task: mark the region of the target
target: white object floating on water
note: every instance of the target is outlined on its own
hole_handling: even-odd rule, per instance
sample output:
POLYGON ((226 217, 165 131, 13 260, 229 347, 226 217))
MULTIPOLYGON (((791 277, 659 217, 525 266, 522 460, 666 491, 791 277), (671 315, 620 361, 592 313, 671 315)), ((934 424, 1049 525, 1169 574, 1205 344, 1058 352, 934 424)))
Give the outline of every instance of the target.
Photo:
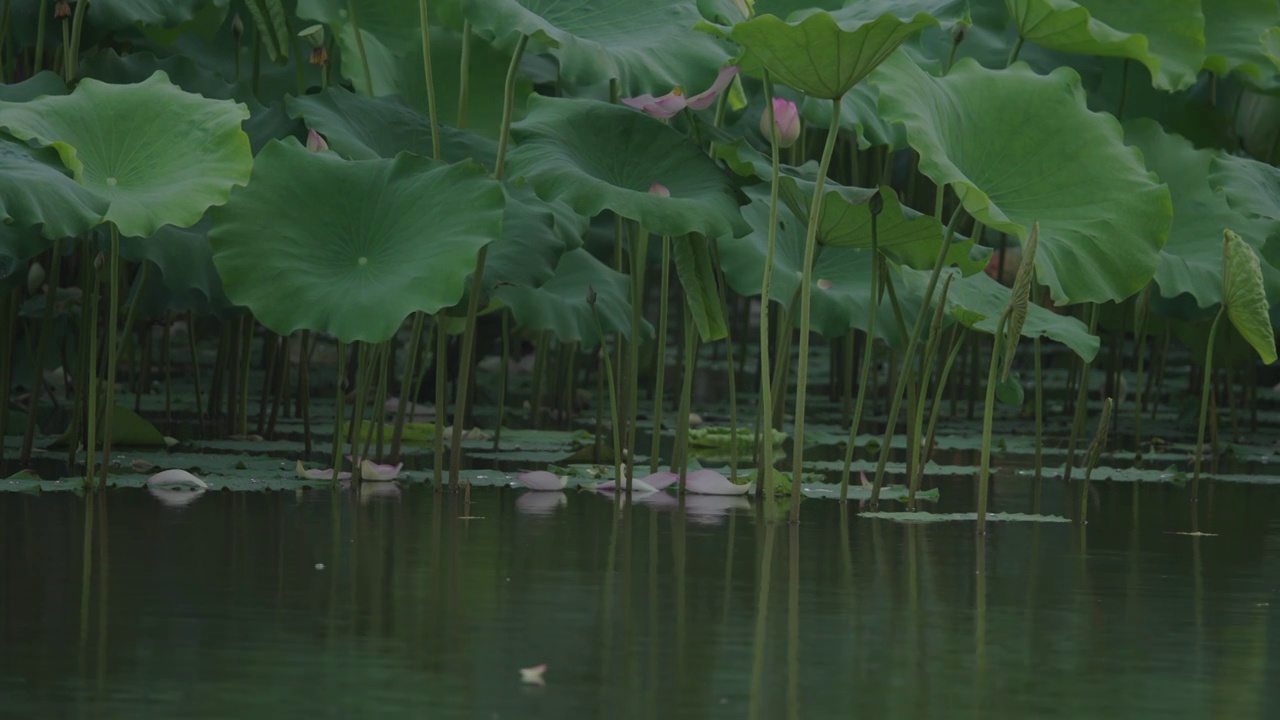
POLYGON ((519 474, 516 478, 532 491, 547 492, 558 492, 566 486, 569 478, 568 476, 560 476, 548 471, 535 471, 519 474))
POLYGON ((209 486, 206 482, 187 471, 178 469, 169 469, 151 476, 146 482, 149 487, 176 489, 206 490, 209 486))
POLYGON ((320 570, 324 570, 326 566, 322 563, 316 563, 315 565, 315 569, 319 571, 320 570))
POLYGON ((544 675, 548 667, 547 663, 543 663, 527 668, 522 668, 519 670, 522 682, 526 684, 531 684, 540 686, 545 685, 544 675))
MULTIPOLYGON (((333 469, 306 469, 301 460, 297 460, 295 470, 297 477, 302 479, 325 480, 333 480, 333 469)), ((351 472, 340 471, 338 474, 338 480, 348 480, 351 476, 351 472)))
POLYGON ((732 482, 723 474, 713 470, 704 469, 686 474, 686 489, 690 493, 709 495, 743 495, 750 491, 752 485, 748 484, 740 485, 732 482))

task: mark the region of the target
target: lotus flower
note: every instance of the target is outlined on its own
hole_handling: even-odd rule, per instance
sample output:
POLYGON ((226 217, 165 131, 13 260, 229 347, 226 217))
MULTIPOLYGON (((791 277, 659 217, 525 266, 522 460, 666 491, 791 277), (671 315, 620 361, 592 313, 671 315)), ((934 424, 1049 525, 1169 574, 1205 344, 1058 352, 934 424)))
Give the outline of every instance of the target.
MULTIPOLYGON (((796 141, 800 134, 800 121, 796 104, 788 100, 776 97, 772 99, 774 119, 777 131, 779 148, 790 148, 796 141)), ((767 111, 761 115, 760 129, 765 138, 770 138, 769 115, 767 111)))
MULTIPOLYGON (((321 480, 332 480, 334 476, 333 469, 306 469, 301 460, 297 460, 296 466, 295 470, 297 477, 304 479, 321 480)), ((347 480, 351 478, 351 473, 343 471, 338 473, 337 480, 347 480)))
POLYGON ((171 488, 185 488, 193 490, 205 490, 209 487, 206 482, 187 471, 178 469, 169 469, 151 476, 147 481, 148 487, 171 488))
POLYGON ((523 483, 532 491, 545 492, 557 492, 563 489, 567 484, 568 476, 560 476, 548 471, 534 471, 518 475, 517 479, 523 483))
POLYGON ((309 130, 306 142, 306 147, 309 151, 318 153, 328 151, 329 147, 325 138, 313 129, 309 130))
POLYGON ((723 474, 713 470, 703 469, 686 474, 686 490, 690 493, 709 495, 743 495, 751 490, 750 484, 736 484, 731 481, 723 474))
POLYGON ((667 120, 686 108, 696 111, 703 110, 710 106, 729 84, 738 71, 738 66, 729 66, 721 69, 712 86, 705 91, 693 96, 685 97, 683 88, 678 86, 664 96, 656 97, 648 94, 629 98, 622 98, 621 102, 630 107, 641 110, 656 118, 667 120))

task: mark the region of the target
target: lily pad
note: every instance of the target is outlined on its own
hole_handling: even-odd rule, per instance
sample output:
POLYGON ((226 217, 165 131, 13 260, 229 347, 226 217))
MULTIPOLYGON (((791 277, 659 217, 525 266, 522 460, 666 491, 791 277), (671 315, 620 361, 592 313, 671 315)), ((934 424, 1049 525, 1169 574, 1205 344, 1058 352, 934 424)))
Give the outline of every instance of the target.
MULTIPOLYGON (((969 522, 977 522, 977 513, 940 513, 918 512, 894 512, 876 511, 872 512, 859 513, 859 517, 881 519, 905 523, 969 522)), ((1070 523, 1069 519, 1061 516, 1039 515, 1016 513, 987 513, 986 521, 1015 522, 1070 523)))
POLYGON ((967 211, 990 228, 1025 240, 1037 220, 1040 230, 1036 266, 1038 280, 1049 287, 1055 304, 1121 300, 1141 290, 1154 274, 1171 223, 1172 209, 1168 189, 1154 182, 1136 150, 1124 146, 1119 125, 1111 116, 1089 112, 1077 73, 1063 67, 1043 77, 1021 63, 1001 71, 987 70, 968 58, 958 62, 944 78, 930 76, 900 54, 887 64, 880 81, 882 112, 888 120, 904 123, 911 146, 920 153, 919 170, 939 185, 950 185, 967 211))
POLYGON ((524 177, 544 200, 561 199, 584 217, 594 217, 607 209, 637 222, 653 233, 675 236, 696 232, 711 237, 744 234, 748 229, 740 216, 730 180, 703 152, 684 135, 660 121, 626 107, 593 101, 531 96, 528 116, 510 131, 516 144, 509 157, 509 175, 524 177), (654 183, 667 187, 670 198, 649 192, 654 183))
POLYGON ((303 328, 337 335, 343 341, 381 342, 392 337, 407 315, 415 311, 434 313, 459 302, 467 274, 473 271, 479 249, 500 235, 504 201, 501 187, 476 164, 447 164, 404 154, 392 160, 346 161, 331 153, 311 153, 292 140, 272 143, 257 157, 250 186, 236 192, 227 206, 214 210, 210 235, 215 262, 229 298, 252 309, 260 322, 282 336, 303 328))
POLYGON ((47 96, 23 103, 0 103, 0 126, 19 138, 54 147, 78 183, 110 203, 104 219, 116 224, 123 235, 145 237, 166 223, 184 227, 196 223, 210 206, 224 204, 233 186, 246 183, 253 163, 248 138, 239 125, 250 116, 246 107, 229 101, 213 100, 185 92, 171 83, 165 73, 159 71, 139 84, 114 85, 84 78, 70 96, 47 96))

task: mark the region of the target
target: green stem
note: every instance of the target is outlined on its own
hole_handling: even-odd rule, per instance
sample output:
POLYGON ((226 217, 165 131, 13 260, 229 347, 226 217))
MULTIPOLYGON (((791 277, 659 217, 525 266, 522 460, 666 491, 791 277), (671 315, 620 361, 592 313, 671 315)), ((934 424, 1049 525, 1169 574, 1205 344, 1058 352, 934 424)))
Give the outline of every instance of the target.
MULTIPOLYGON (((1089 384, 1092 366, 1092 361, 1080 360, 1080 373, 1075 402, 1073 422, 1069 438, 1063 477, 1064 482, 1070 481, 1075 460, 1075 451, 1079 436, 1083 431, 1087 414, 1089 384)), ((1098 319, 1098 305, 1095 303, 1090 306, 1088 328, 1090 335, 1096 334, 1098 319)))
POLYGON ((456 127, 462 129, 466 127, 467 115, 469 100, 469 76, 471 48, 471 26, 469 20, 464 20, 462 31, 462 40, 460 58, 459 87, 458 108, 456 122, 456 127))
POLYGON ((90 4, 89 0, 78 0, 73 16, 70 45, 66 52, 68 57, 66 78, 68 85, 75 80, 78 69, 79 50, 81 39, 85 12, 90 4))
POLYGON ((424 75, 427 93, 429 118, 431 127, 432 157, 438 161, 441 157, 441 147, 436 97, 433 76, 429 26, 428 0, 419 0, 420 29, 422 46, 424 75))
POLYGON ((840 496, 841 502, 847 502, 851 468, 856 446, 857 433, 860 427, 868 387, 870 383, 870 372, 873 362, 873 350, 875 342, 875 324, 879 306, 878 277, 879 265, 877 243, 877 217, 873 214, 871 220, 872 243, 871 294, 872 309, 868 316, 867 335, 859 373, 859 386, 847 443, 841 477, 841 487, 840 496))
POLYGON ((985 534, 986 528, 990 473, 990 456, 995 395, 1000 357, 1000 349, 1003 345, 1003 336, 1009 320, 1009 313, 1007 309, 1001 316, 996 329, 989 365, 984 408, 980 474, 977 507, 977 534, 985 534))
POLYGON ((446 419, 447 369, 447 346, 448 334, 444 324, 444 316, 442 311, 435 316, 436 345, 434 354, 435 368, 435 415, 433 439, 433 456, 435 487, 437 493, 442 491, 444 484, 444 423, 446 419))
MULTIPOLYGON (((940 345, 943 320, 952 275, 944 283, 931 324, 928 341, 922 361, 912 425, 914 429, 909 433, 908 452, 909 491, 908 498, 908 510, 915 511, 915 498, 921 476, 927 446, 922 447, 921 443, 925 409, 929 383, 932 374, 934 361, 940 345)), ((935 391, 940 398, 942 386, 941 379, 935 391)))
POLYGON ((409 409, 413 404, 415 396, 409 394, 415 377, 416 364, 420 351, 422 332, 425 320, 425 313, 417 312, 414 316, 410 339, 406 351, 405 365, 400 388, 400 400, 395 417, 390 446, 390 462, 394 464, 399 461, 404 428, 409 409))
POLYGON ((666 350, 668 327, 669 275, 671 242, 669 236, 662 236, 662 251, 659 313, 659 324, 657 333, 656 372, 654 403, 654 420, 652 426, 652 442, 650 462, 650 472, 657 472, 660 456, 665 394, 666 350))
POLYGON ((923 457, 916 470, 913 487, 918 488, 923 475, 925 465, 930 459, 936 434, 936 427, 941 408, 943 392, 946 386, 951 371, 962 347, 968 329, 960 325, 939 377, 930 411, 930 417, 923 447, 923 457))
POLYGON ((696 369, 697 349, 699 337, 692 318, 692 312, 686 300, 683 329, 684 338, 684 359, 681 396, 677 420, 676 439, 676 446, 678 450, 679 478, 679 489, 681 494, 686 493, 686 479, 689 461, 688 442, 690 403, 692 391, 692 382, 696 369))
POLYGON ((494 434, 494 452, 498 451, 500 447, 502 430, 506 419, 506 403, 511 356, 510 349, 510 332, 509 323, 510 313, 504 309, 501 313, 502 333, 502 355, 499 376, 498 399, 498 416, 494 434))
MULTIPOLYGON (((619 502, 622 494, 620 486, 622 481, 621 456, 620 420, 615 379, 612 362, 606 339, 593 297, 589 302, 599 338, 599 348, 603 358, 606 376, 612 420, 611 430, 614 468, 614 493, 615 505, 619 502)), ((631 486, 628 482, 626 492, 629 501, 631 486)))
POLYGON ((336 484, 341 465, 342 428, 345 394, 344 390, 346 349, 344 341, 338 340, 336 344, 337 362, 337 378, 335 396, 335 415, 331 458, 332 476, 331 481, 336 484))
POLYGON ((1145 385, 1145 350, 1148 324, 1147 324, 1150 293, 1149 284, 1139 301, 1135 331, 1135 343, 1136 365, 1134 417, 1134 464, 1141 463, 1143 453, 1142 442, 1142 435, 1143 405, 1145 385))
POLYGON ((35 55, 33 73, 39 73, 43 68, 45 37, 47 25, 48 7, 48 0, 41 0, 39 10, 35 55))
POLYGON ((1037 483, 1041 482, 1043 475, 1043 380, 1041 350, 1041 338, 1037 335, 1033 341, 1035 385, 1035 431, 1034 478, 1037 483))
MULTIPOLYGON (((734 371, 735 363, 735 351, 732 333, 728 332, 725 339, 727 354, 726 360, 728 369, 728 388, 730 408, 730 467, 731 479, 737 480, 738 472, 738 454, 739 450, 738 433, 738 412, 736 379, 734 371)), ((719 240, 711 240, 711 250, 722 314, 727 318, 729 314, 726 290, 727 283, 723 274, 718 248, 719 240)))
POLYGON ((841 98, 832 99, 831 120, 818 171, 807 226, 807 232, 801 278, 800 344, 799 349, 797 389, 794 426, 792 488, 790 514, 790 521, 795 524, 799 519, 804 451, 805 417, 809 363, 812 271, 816 253, 816 237, 823 206, 823 191, 839 131, 841 98))
POLYGON ((1206 422, 1209 414, 1209 403, 1212 384, 1212 364, 1216 334, 1221 320, 1227 309, 1224 304, 1217 313, 1211 326, 1206 347, 1197 438, 1192 489, 1192 498, 1194 502, 1198 500, 1206 422))
POLYGON ((626 445, 630 461, 627 466, 628 489, 634 476, 636 452, 635 436, 638 417, 638 402, 639 350, 641 342, 641 328, 644 299, 644 281, 649 232, 642 227, 637 227, 637 233, 631 240, 631 334, 627 342, 628 354, 627 358, 626 377, 628 384, 625 404, 627 419, 627 440, 626 445))
POLYGON ((1020 34, 1016 40, 1014 45, 1012 47, 1006 63, 1006 67, 1010 66, 1017 60, 1025 40, 1020 34))
POLYGON ((514 92, 520 63, 528 42, 528 35, 521 35, 518 41, 509 66, 504 86, 504 101, 501 127, 496 158, 494 177, 500 181, 503 177, 506 151, 509 143, 509 133, 514 105, 514 92))
POLYGON ((899 374, 892 397, 884 436, 879 455, 870 502, 873 507, 877 505, 900 408, 902 399, 910 373, 905 370, 915 353, 925 318, 928 314, 926 310, 932 302, 933 294, 958 223, 963 211, 963 206, 957 206, 947 227, 946 232, 924 293, 920 311, 917 316, 907 343, 906 351, 903 356, 904 370, 899 374))
POLYGON ((365 47, 362 33, 360 28, 354 0, 347 0, 348 15, 355 38, 364 78, 366 85, 366 91, 369 97, 375 96, 369 62, 365 47))
MULTIPOLYGON (((49 338, 52 334, 54 311, 59 280, 62 254, 62 239, 58 238, 53 244, 50 270, 46 278, 45 306, 41 324, 40 336, 33 365, 31 399, 28 410, 28 421, 24 433, 21 454, 21 461, 25 466, 30 462, 39 407, 44 390, 44 372, 49 338)), ((7 404, 0 405, 0 414, 7 415, 7 404)), ((7 382, 7 378, 0 377, 0 382, 7 382)), ((0 431, 0 439, 5 436, 0 431)))
POLYGON ((772 85, 769 71, 765 70, 762 74, 770 129, 771 165, 770 207, 768 223, 766 257, 762 277, 761 306, 759 327, 760 337, 760 416, 765 419, 756 440, 762 443, 760 447, 760 468, 757 474, 757 495, 763 494, 767 501, 766 519, 771 522, 774 518, 774 466, 771 421, 773 415, 770 379, 769 328, 771 278, 775 260, 778 219, 778 206, 780 182, 780 157, 779 140, 772 99, 772 85))
POLYGON ((107 324, 108 344, 106 388, 106 398, 104 406, 104 420, 102 466, 99 478, 98 489, 105 489, 109 470, 113 427, 112 419, 115 396, 115 385, 118 362, 118 349, 119 339, 117 330, 120 296, 120 239, 118 227, 114 223, 110 223, 111 242, 109 264, 110 281, 109 300, 109 311, 107 324))
POLYGON ((132 336, 132 332, 136 321, 138 305, 149 278, 151 263, 144 262, 140 271, 136 277, 131 289, 132 296, 126 314, 124 326, 121 335, 127 338, 132 336))

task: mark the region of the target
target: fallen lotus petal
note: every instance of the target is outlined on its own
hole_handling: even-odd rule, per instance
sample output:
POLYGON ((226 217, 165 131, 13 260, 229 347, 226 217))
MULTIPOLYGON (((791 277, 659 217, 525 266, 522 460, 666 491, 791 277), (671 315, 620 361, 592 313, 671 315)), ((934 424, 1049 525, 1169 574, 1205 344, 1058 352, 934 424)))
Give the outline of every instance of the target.
POLYGON ((567 484, 569 476, 560 476, 548 471, 534 471, 518 475, 517 479, 526 485, 531 491, 549 492, 562 490, 567 484))
POLYGON ((629 98, 621 98, 621 102, 630 107, 641 110, 656 118, 667 120, 686 108, 697 111, 708 108, 732 81, 738 70, 737 66, 730 66, 721 69, 711 87, 701 93, 686 98, 683 88, 677 87, 667 94, 659 97, 647 94, 629 98))
POLYGON ((749 492, 751 486, 747 484, 739 485, 732 482, 721 473, 713 470, 704 469, 687 474, 685 488, 690 493, 709 495, 742 495, 749 492))
POLYGON ((147 481, 148 487, 171 488, 182 488, 204 490, 209 487, 205 481, 184 470, 176 469, 169 469, 151 476, 147 481))
POLYGON ((544 675, 548 667, 546 663, 526 668, 519 669, 522 683, 528 684, 545 685, 544 675))
MULTIPOLYGON (((296 476, 303 479, 324 480, 332 480, 334 476, 332 469, 306 469, 300 459, 296 464, 296 476)), ((351 477, 351 473, 343 471, 337 474, 338 480, 347 480, 351 477)))
POLYGON ((657 490, 665 489, 678 481, 678 474, 671 472, 657 472, 646 477, 637 479, 638 482, 643 482, 657 490))
POLYGON ((361 477, 364 480, 379 481, 388 481, 397 479, 403 467, 403 463, 395 465, 377 464, 373 463, 366 458, 360 463, 361 477))

